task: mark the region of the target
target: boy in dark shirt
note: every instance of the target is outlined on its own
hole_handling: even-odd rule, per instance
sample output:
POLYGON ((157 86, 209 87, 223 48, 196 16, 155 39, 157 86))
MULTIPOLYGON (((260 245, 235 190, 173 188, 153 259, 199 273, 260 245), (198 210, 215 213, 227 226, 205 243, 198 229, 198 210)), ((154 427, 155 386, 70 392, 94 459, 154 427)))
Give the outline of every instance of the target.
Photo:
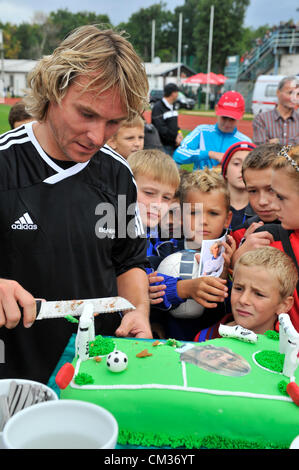
POLYGON ((242 175, 242 164, 247 156, 256 146, 250 142, 240 141, 230 146, 226 151, 223 157, 221 165, 222 174, 227 182, 228 188, 230 195, 230 200, 232 215, 232 220, 229 228, 233 231, 238 226, 244 223, 247 218, 252 217, 254 213, 248 201, 248 195, 242 175))
POLYGON ((248 194, 249 202, 255 214, 254 216, 249 218, 232 232, 232 235, 235 240, 237 245, 237 249, 234 254, 232 260, 233 265, 242 254, 249 249, 253 249, 257 247, 257 242, 268 245, 272 239, 268 232, 263 231, 258 234, 253 232, 265 223, 273 223, 277 221, 277 217, 274 208, 275 195, 273 194, 271 186, 272 164, 281 148, 280 144, 263 144, 251 151, 244 160, 242 167, 242 175, 248 194))

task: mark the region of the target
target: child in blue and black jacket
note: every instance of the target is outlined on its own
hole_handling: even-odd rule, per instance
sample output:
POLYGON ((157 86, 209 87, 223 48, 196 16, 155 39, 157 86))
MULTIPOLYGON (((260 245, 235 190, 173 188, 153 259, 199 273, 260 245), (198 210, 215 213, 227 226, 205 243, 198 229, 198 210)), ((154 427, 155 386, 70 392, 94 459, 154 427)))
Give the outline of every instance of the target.
MULTIPOLYGON (((137 186, 138 191, 137 195, 138 205, 140 213, 147 239, 147 256, 149 263, 147 270, 149 277, 154 284, 149 288, 151 296, 151 323, 157 323, 156 318, 160 316, 159 323, 164 323, 165 317, 161 311, 155 313, 155 304, 160 302, 161 295, 166 291, 172 297, 171 292, 173 292, 174 297, 173 301, 177 301, 176 294, 176 289, 177 279, 170 276, 157 276, 156 270, 163 258, 178 250, 178 240, 172 238, 170 233, 165 234, 165 228, 161 231, 161 221, 170 210, 171 206, 174 202, 175 195, 180 183, 180 176, 178 168, 171 157, 158 149, 147 149, 132 153, 128 158, 128 162, 132 170, 137 186)), ((171 304, 168 301, 168 308, 171 304)))
MULTIPOLYGON (((221 243, 224 247, 224 267, 221 277, 205 276, 193 279, 191 274, 188 278, 177 278, 176 289, 176 297, 166 287, 165 292, 156 307, 163 308, 168 308, 170 312, 167 319, 167 336, 187 341, 193 341, 195 330, 199 327, 198 331, 211 325, 221 318, 230 309, 229 300, 229 290, 228 273, 231 261, 231 257, 235 249, 235 243, 231 235, 226 235, 226 241, 221 243), (173 314, 171 311, 188 299, 194 299, 198 304, 198 312, 196 308, 191 317, 188 311, 178 315, 177 309, 173 314)), ((199 263, 202 240, 213 240, 218 239, 226 233, 231 221, 232 213, 230 209, 230 198, 228 189, 224 178, 216 171, 205 169, 182 174, 179 192, 182 211, 183 231, 184 237, 179 241, 176 250, 194 251, 199 263)))
MULTIPOLYGON (((150 288, 151 310, 152 317, 158 318, 166 328, 167 337, 172 330, 168 328, 172 321, 172 317, 167 312, 184 302, 189 298, 192 298, 205 307, 213 309, 218 307, 217 302, 223 302, 227 295, 226 280, 212 277, 184 280, 179 277, 160 275, 157 271, 160 262, 167 256, 177 251, 188 249, 187 239, 174 237, 166 239, 163 235, 164 223, 164 218, 169 212, 172 203, 174 208, 174 197, 180 181, 179 173, 175 164, 172 159, 161 152, 148 150, 136 152, 128 157, 128 161, 132 169, 138 188, 138 202, 141 218, 147 230, 148 244, 148 258, 151 267, 148 271, 150 288)), ((199 326, 198 321, 191 332, 187 331, 192 322, 186 320, 181 322, 185 328, 186 332, 182 332, 182 325, 175 329, 176 335, 171 337, 185 340, 194 338, 199 326)), ((216 319, 212 315, 211 322, 216 319)), ((223 222, 221 232, 223 232, 224 228, 223 222)), ((182 179, 186 179, 187 172, 182 179)), ((222 235, 217 232, 217 237, 222 235)), ((225 250, 229 250, 228 244, 225 250)))

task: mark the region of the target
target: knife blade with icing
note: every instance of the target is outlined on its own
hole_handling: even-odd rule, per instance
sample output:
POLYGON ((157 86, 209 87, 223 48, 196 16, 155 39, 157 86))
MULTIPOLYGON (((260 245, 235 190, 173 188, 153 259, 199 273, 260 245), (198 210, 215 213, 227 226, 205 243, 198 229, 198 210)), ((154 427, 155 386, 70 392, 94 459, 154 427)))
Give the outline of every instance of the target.
POLYGON ((72 300, 50 301, 44 301, 36 299, 36 303, 37 313, 36 320, 38 320, 64 317, 69 315, 74 316, 79 316, 81 315, 86 304, 92 304, 93 308, 94 314, 120 312, 130 310, 135 310, 135 308, 129 301, 122 297, 116 296, 117 297, 98 298, 92 299, 72 300))

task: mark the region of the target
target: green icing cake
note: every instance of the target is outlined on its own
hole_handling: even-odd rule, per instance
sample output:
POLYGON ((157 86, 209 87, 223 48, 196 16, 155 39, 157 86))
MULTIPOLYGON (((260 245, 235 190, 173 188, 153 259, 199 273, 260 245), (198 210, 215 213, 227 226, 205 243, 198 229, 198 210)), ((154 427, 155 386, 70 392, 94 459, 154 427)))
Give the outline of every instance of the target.
MULTIPOLYGON (((61 398, 81 400, 95 403, 109 410, 117 419, 119 426, 119 444, 126 444, 142 446, 201 448, 289 448, 290 444, 299 433, 299 408, 286 393, 281 393, 281 382, 288 379, 279 372, 267 369, 267 365, 258 364, 255 357, 259 351, 275 352, 278 356, 279 342, 263 335, 258 335, 258 341, 255 345, 235 339, 222 338, 199 343, 178 344, 179 347, 172 346, 172 342, 163 341, 158 346, 154 341, 114 338, 116 349, 126 354, 128 359, 127 368, 121 372, 113 372, 106 366, 106 358, 97 361, 95 357, 81 363, 74 358, 75 375, 67 388, 61 391, 61 398), (87 374, 92 378, 94 382, 81 385, 76 383, 75 376, 80 374, 87 374), (143 350, 148 350, 144 357, 136 357, 143 350)), ((297 368, 296 382, 299 383, 299 372, 297 368)))

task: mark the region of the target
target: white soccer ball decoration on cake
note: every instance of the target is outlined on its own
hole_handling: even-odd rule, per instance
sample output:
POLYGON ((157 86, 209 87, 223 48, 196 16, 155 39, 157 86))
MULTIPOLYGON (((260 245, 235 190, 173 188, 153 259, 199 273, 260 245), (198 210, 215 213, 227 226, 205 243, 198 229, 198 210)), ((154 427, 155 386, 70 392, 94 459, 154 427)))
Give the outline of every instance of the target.
MULTIPOLYGON (((193 279, 198 277, 199 264, 194 256, 198 253, 191 250, 183 250, 172 254, 165 258, 160 264, 157 269, 158 273, 164 274, 175 277, 180 277, 183 279, 193 279)), ((204 310, 204 307, 192 299, 188 299, 187 301, 181 304, 176 308, 169 311, 174 317, 181 318, 196 318, 201 316, 204 310)))
POLYGON ((115 350, 108 355, 106 361, 107 367, 113 372, 121 372, 127 368, 128 364, 128 359, 126 354, 121 351, 117 350, 115 350))

